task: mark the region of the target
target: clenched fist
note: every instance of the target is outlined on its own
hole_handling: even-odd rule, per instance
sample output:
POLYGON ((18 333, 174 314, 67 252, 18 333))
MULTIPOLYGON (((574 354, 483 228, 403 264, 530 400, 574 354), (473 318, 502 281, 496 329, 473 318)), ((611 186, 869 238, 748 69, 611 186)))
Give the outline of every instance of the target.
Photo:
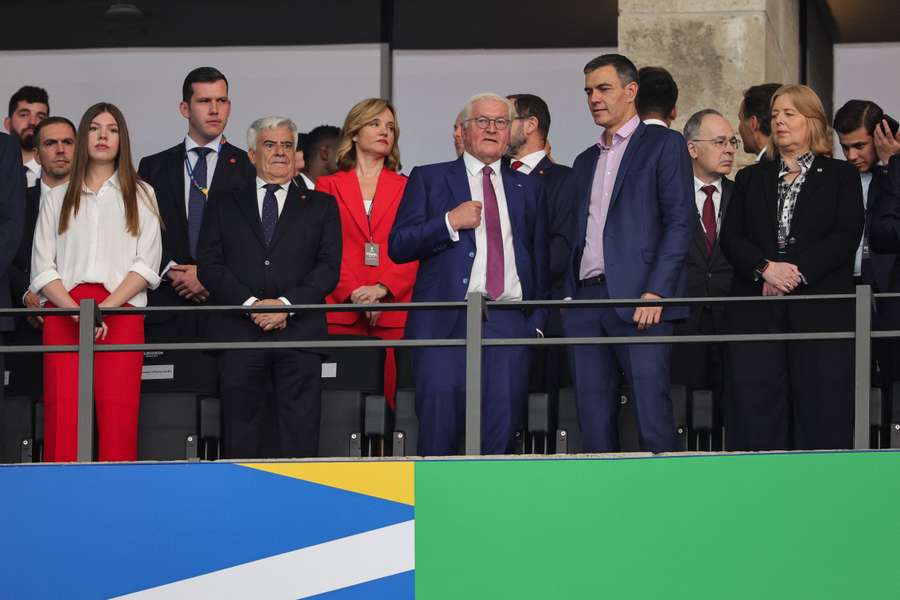
POLYGON ((468 229, 473 229, 479 226, 481 222, 482 206, 481 202, 471 200, 462 203, 448 213, 448 219, 450 226, 456 231, 468 229))

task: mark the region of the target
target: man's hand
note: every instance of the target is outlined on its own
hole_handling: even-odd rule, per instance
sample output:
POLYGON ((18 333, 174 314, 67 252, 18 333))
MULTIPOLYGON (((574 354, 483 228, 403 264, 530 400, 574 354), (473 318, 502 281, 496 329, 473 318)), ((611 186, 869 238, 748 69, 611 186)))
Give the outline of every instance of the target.
POLYGON ((384 287, 377 285, 370 286, 360 286, 351 293, 350 299, 353 304, 371 304, 376 302, 383 298, 387 295, 387 291, 384 287))
MULTIPOLYGON (((662 306, 637 306, 633 315, 633 319, 639 331, 645 330, 659 323, 661 319, 662 306)), ((641 295, 640 299, 660 299, 661 297, 653 293, 646 292, 641 295)))
POLYGON ((886 165, 892 156, 900 153, 900 129, 896 135, 892 134, 888 125, 887 120, 882 120, 882 122, 875 127, 874 134, 874 141, 876 152, 880 162, 886 165))
POLYGON ((783 296, 786 294, 780 290, 767 282, 763 282, 762 295, 765 296, 783 296))
POLYGON ((373 327, 377 325, 377 322, 381 314, 381 311, 366 311, 366 317, 369 323, 369 325, 373 327))
POLYGON ((462 203, 448 213, 448 220, 451 227, 456 231, 468 229, 473 229, 479 226, 481 222, 482 206, 481 202, 471 200, 462 203))
POLYGON ((762 277, 766 283, 785 294, 789 293, 795 289, 802 281, 798 268, 794 264, 783 262, 772 262, 770 261, 767 268, 762 273, 762 277))
MULTIPOLYGON (((39 297, 28 290, 23 299, 23 303, 26 308, 35 309, 40 309, 41 307, 39 297)), ((43 324, 43 318, 39 316, 27 316, 27 322, 35 329, 40 329, 43 324)))
MULTIPOLYGON (((265 331, 271 331, 280 330, 286 328, 288 316, 288 312, 280 312, 278 313, 251 313, 251 317, 256 325, 257 325, 265 331)), ((264 299, 255 301, 254 306, 285 306, 281 300, 277 299, 264 299)))
POLYGON ((209 295, 208 292, 197 277, 197 269, 196 265, 174 265, 168 270, 167 274, 176 292, 182 297, 186 299, 192 300, 197 303, 201 303, 207 300, 209 295))

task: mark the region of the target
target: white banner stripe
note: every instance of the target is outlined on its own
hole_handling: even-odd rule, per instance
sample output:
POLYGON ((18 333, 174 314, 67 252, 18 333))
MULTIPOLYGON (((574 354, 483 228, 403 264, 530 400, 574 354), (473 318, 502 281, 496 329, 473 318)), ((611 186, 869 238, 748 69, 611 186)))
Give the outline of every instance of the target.
POLYGON ((336 590, 415 569, 415 532, 414 519, 405 522, 308 547, 117 597, 132 600, 151 600, 177 598, 216 598, 220 600, 258 598, 293 600, 336 590))

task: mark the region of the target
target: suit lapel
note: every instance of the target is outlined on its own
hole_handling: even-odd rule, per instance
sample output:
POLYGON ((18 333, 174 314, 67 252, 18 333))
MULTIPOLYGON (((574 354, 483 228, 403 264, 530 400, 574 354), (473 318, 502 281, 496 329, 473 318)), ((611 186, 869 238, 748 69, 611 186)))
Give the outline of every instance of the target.
POLYGON ((764 198, 766 219, 769 223, 770 231, 778 231, 778 192, 777 190, 779 181, 778 177, 778 173, 780 166, 780 160, 767 161, 763 164, 764 174, 764 198))
POLYGON ((506 204, 514 241, 525 239, 524 231, 525 227, 525 208, 524 191, 521 183, 515 183, 511 168, 501 167, 502 181, 506 204))
MULTIPOLYGON (((447 182, 451 192, 451 202, 447 209, 451 210, 463 202, 471 199, 471 193, 468 182, 468 177, 463 158, 459 157, 451 166, 446 176, 447 182)), ((473 245, 475 244, 474 229, 466 229, 459 232, 460 240, 465 239, 473 245)))
POLYGON ((385 168, 381 172, 375 193, 374 201, 371 212, 370 219, 372 232, 374 232, 386 214, 390 213, 399 201, 401 196, 398 192, 402 184, 402 178, 394 172, 385 168))
POLYGON ((186 152, 184 142, 175 147, 170 155, 167 159, 169 163, 167 170, 170 176, 169 183, 171 198, 175 199, 176 206, 175 206, 178 224, 187 236, 188 225, 185 192, 185 180, 186 176, 184 163, 185 165, 186 152))
POLYGON ((794 210, 794 214, 791 223, 791 235, 796 229, 799 222, 800 224, 802 215, 806 212, 808 205, 811 209, 811 199, 819 187, 824 183, 827 178, 827 173, 823 165, 823 161, 817 157, 812 163, 799 193, 794 210))
MULTIPOLYGON (((722 181, 722 191, 718 216, 719 230, 721 233, 721 225, 725 217, 730 200, 733 187, 733 183, 723 176, 722 181)), ((710 258, 711 259, 721 252, 719 244, 720 236, 717 234, 710 258)))
POLYGON ((262 246, 266 247, 265 240, 263 234, 258 204, 256 182, 255 177, 242 191, 235 190, 235 196, 238 200, 238 205, 246 221, 256 236, 262 246))
MULTIPOLYGON (((366 238, 369 239, 369 222, 366 214, 360 186, 354 170, 342 172, 337 181, 340 191, 337 195, 340 201, 347 209, 357 226, 366 238)), ((379 195, 376 190, 376 197, 379 195)))
POLYGON ((306 198, 307 192, 299 190, 292 182, 289 186, 282 211, 277 221, 270 246, 270 249, 274 248, 284 236, 285 232, 289 231, 298 232, 296 224, 299 219, 300 213, 302 208, 301 204, 306 198))
POLYGON ((630 138, 619 166, 610 201, 609 210, 613 207, 621 190, 629 168, 634 161, 635 156, 637 155, 642 144, 644 134, 647 126, 642 123, 640 123, 630 138))
POLYGON ((550 172, 553 167, 553 162, 545 155, 539 163, 535 167, 530 173, 530 175, 540 177, 550 176, 550 172))
POLYGON ((234 178, 234 174, 237 166, 237 161, 235 155, 237 150, 227 142, 223 142, 219 155, 216 162, 216 166, 209 187, 210 191, 218 190, 230 185, 234 178))

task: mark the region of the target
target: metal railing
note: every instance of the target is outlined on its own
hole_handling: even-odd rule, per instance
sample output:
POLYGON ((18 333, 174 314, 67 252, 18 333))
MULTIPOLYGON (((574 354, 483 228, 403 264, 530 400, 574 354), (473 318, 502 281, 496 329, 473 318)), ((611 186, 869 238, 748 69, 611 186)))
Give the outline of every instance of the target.
MULTIPOLYGON (((871 316, 875 299, 900 299, 900 293, 873 295, 870 285, 858 285, 854 294, 838 294, 767 297, 724 297, 531 301, 486 301, 481 294, 471 293, 464 302, 433 302, 380 304, 380 311, 417 310, 466 310, 466 339, 328 340, 286 342, 186 342, 95 345, 94 327, 100 323, 104 314, 147 314, 157 312, 251 312, 244 306, 197 306, 100 309, 94 299, 82 300, 78 309, 0 309, 0 317, 55 316, 79 316, 79 340, 77 345, 0 345, 0 354, 47 352, 78 352, 78 462, 90 462, 93 456, 94 386, 94 352, 189 350, 294 349, 444 347, 464 347, 466 354, 466 391, 465 448, 468 455, 479 455, 481 448, 481 391, 482 351, 485 346, 544 346, 783 341, 854 340, 854 404, 853 449, 869 448, 869 412, 871 343, 873 339, 900 337, 900 330, 871 331, 871 316), (678 306, 766 302, 855 302, 854 330, 833 332, 599 337, 526 338, 483 339, 482 322, 488 311, 496 309, 617 307, 656 306, 678 306)), ((364 305, 316 304, 254 307, 252 312, 347 311, 363 311, 372 307, 364 305)))

